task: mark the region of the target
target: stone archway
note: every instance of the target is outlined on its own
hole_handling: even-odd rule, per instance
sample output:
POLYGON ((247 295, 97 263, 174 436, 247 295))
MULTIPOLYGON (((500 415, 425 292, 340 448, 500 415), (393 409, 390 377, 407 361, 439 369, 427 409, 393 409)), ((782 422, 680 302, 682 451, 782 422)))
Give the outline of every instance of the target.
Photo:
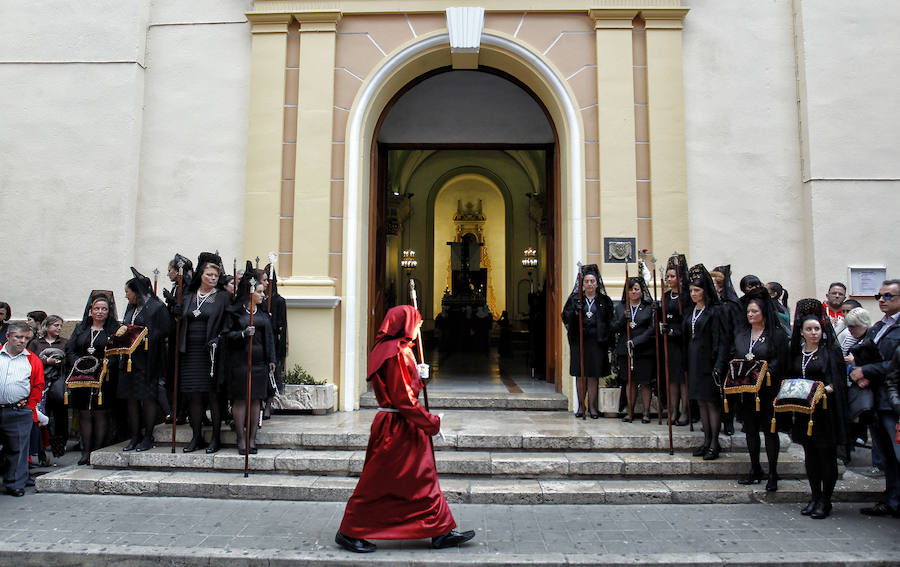
MULTIPOLYGON (((445 65, 449 54, 449 33, 436 33, 416 40, 388 57, 372 74, 357 94, 350 114, 345 151, 344 257, 343 262, 344 278, 341 343, 341 409, 349 411, 355 408, 363 381, 368 310, 369 269, 366 254, 371 229, 367 212, 370 208, 369 193, 373 168, 378 158, 374 141, 379 120, 388 101, 414 77, 445 65)), ((555 210, 566 212, 555 219, 559 224, 559 257, 554 266, 554 278, 574 271, 577 260, 583 256, 585 245, 583 128, 575 99, 564 80, 543 57, 522 44, 510 38, 486 32, 481 35, 480 62, 517 77, 539 97, 548 113, 558 139, 557 176, 559 201, 555 210)), ((571 386, 561 379, 558 386, 567 394, 571 386)), ((559 360, 556 368, 563 368, 566 360, 559 360)), ((553 286, 553 293, 559 294, 558 286, 553 286)), ((565 349, 559 349, 564 359, 565 349)), ((556 337, 557 346, 562 338, 556 337)))

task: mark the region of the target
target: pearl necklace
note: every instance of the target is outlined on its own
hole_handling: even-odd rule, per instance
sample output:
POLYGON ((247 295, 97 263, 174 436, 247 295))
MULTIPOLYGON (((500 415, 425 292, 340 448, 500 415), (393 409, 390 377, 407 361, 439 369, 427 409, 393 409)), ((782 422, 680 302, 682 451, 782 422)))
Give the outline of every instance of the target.
POLYGON ((593 314, 592 309, 595 303, 595 299, 588 298, 585 296, 586 303, 585 308, 585 314, 588 319, 592 318, 593 314))
POLYGON ((197 318, 201 315, 201 307, 212 295, 216 293, 216 288, 214 288, 209 292, 204 294, 198 290, 196 296, 196 303, 197 307, 193 312, 194 317, 197 318))
POLYGON ((696 323, 704 311, 706 307, 699 309, 699 312, 695 306, 691 319, 691 327, 692 337, 695 333, 695 327, 696 323))
POLYGON ((809 353, 807 353, 804 351, 801 352, 802 356, 801 365, 801 373, 803 378, 806 379, 806 369, 809 364, 818 350, 818 346, 816 349, 809 353))
POLYGON ((96 340, 99 336, 103 329, 95 330, 92 328, 90 329, 91 337, 89 347, 86 349, 89 355, 93 355, 96 349, 95 350, 94 344, 96 340))
POLYGON ((753 338, 753 332, 751 328, 749 347, 748 351, 745 357, 748 360, 753 360, 755 357, 753 350, 756 344, 760 342, 763 338, 764 330, 759 334, 755 340, 753 338))

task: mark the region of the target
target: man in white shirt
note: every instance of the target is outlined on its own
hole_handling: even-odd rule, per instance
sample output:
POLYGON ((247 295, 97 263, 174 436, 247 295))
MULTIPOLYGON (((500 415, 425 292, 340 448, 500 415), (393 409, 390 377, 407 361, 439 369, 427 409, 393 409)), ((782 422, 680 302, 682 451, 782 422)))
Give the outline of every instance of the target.
POLYGON ((23 496, 25 492, 25 484, 28 477, 28 465, 27 461, 30 435, 32 424, 36 418, 36 407, 41 398, 44 386, 43 365, 39 357, 24 348, 32 336, 32 330, 25 323, 14 322, 9 324, 7 332, 7 341, 0 349, 0 442, 3 446, 2 454, 4 470, 3 479, 6 493, 15 496, 23 496))

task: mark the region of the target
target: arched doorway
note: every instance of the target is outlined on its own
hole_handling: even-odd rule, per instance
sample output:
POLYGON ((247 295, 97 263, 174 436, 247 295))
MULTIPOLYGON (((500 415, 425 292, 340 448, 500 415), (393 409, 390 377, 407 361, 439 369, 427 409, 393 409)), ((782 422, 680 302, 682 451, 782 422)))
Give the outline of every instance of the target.
MULTIPOLYGON (((377 138, 385 109, 397 94, 424 74, 444 67, 449 55, 448 34, 436 33, 421 38, 396 52, 372 73, 357 95, 350 112, 346 148, 344 245, 341 368, 342 409, 354 409, 357 394, 364 388, 361 369, 365 366, 365 345, 369 336, 368 322, 385 305, 370 282, 383 281, 385 273, 375 273, 386 265, 378 249, 371 248, 371 243, 384 239, 386 226, 373 220, 384 214, 387 203, 379 204, 374 187, 384 187, 387 156, 382 153, 377 138)), ((547 251, 547 313, 555 319, 563 291, 560 285, 562 274, 572 272, 584 249, 584 161, 581 118, 574 97, 565 82, 543 58, 515 40, 485 32, 482 36, 479 60, 484 69, 494 69, 516 77, 542 104, 555 133, 555 151, 548 159, 548 198, 557 200, 546 205, 555 217, 548 222, 554 229, 556 238, 547 251)), ((561 378, 567 354, 562 348, 559 325, 548 325, 546 373, 563 393, 568 393, 570 385, 561 378)))

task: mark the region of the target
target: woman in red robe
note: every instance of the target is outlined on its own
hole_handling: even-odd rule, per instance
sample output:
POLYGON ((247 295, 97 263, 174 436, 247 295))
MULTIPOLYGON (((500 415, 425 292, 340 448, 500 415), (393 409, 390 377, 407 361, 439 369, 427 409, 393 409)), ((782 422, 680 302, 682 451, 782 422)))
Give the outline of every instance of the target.
POLYGON ((389 309, 380 328, 368 360, 367 379, 372 385, 380 408, 373 421, 363 470, 355 490, 348 502, 340 528, 335 537, 336 544, 355 552, 373 552, 376 546, 362 538, 383 539, 411 539, 432 538, 432 547, 439 548, 456 546, 474 537, 474 531, 460 533, 455 530, 456 524, 438 482, 431 439, 440 429, 440 418, 419 405, 418 396, 422 383, 411 347, 421 322, 421 315, 412 306, 402 305, 389 309))

